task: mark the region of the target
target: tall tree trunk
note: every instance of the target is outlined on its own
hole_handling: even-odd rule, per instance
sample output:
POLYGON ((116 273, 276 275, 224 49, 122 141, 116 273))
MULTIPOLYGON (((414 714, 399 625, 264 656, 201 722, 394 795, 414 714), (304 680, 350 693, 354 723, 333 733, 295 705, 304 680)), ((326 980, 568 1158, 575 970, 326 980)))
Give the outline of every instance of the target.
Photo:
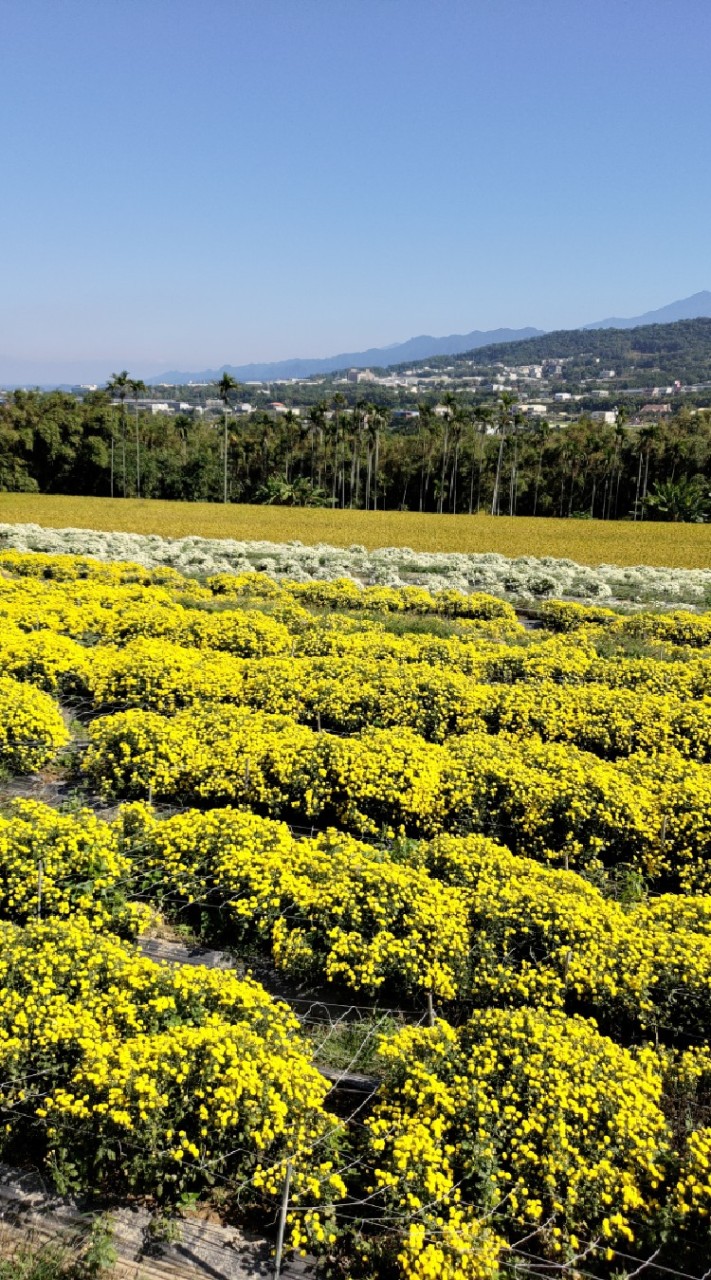
POLYGON ((505 441, 505 425, 502 424, 500 442, 497 460, 492 498, 491 515, 498 515, 500 481, 503 458, 504 445, 505 441))
POLYGON ((568 509, 567 513, 568 519, 572 514, 573 499, 574 489, 574 485, 576 477, 575 467, 571 465, 571 471, 569 492, 568 509))
POLYGON ((460 443, 458 439, 455 445, 451 487, 452 497, 452 511, 456 516, 457 498, 458 466, 460 443))
POLYGON ((138 407, 136 404, 135 409, 136 416, 135 425, 136 455, 136 495, 139 499, 141 495, 140 453, 140 444, 139 421, 138 407))
POLYGON ((227 415, 226 410, 223 415, 223 503, 228 504, 228 434, 227 415))
POLYGON ((122 439, 122 495, 125 499, 127 495, 127 470, 126 447, 126 419, 125 402, 122 400, 121 409, 122 439))
POLYGON ((537 511, 540 483, 542 471, 543 457, 544 448, 542 447, 539 454, 537 472, 534 487, 534 492, 533 515, 535 516, 537 511))
POLYGON ((637 522, 639 511, 639 503, 642 475, 642 468, 643 456, 640 450, 635 496, 633 516, 633 520, 637 522))
POLYGON ((354 501, 356 466, 357 440, 357 432, 354 432, 352 444, 350 480, 350 498, 349 505, 352 510, 354 501))
POLYGON ((365 500, 365 509, 369 511, 370 507, 371 473, 372 473, 372 451, 370 443, 367 444, 367 453, 366 464, 367 468, 366 475, 365 500))
POLYGON ((650 452, 649 447, 646 452, 644 476, 642 495, 640 519, 644 519, 645 506, 647 497, 648 487, 650 452))
POLYGON ((442 461, 440 484, 440 490, 438 504, 438 513, 441 514, 443 510, 445 487, 446 469, 446 465, 448 453, 448 423, 446 423, 443 440, 442 461))
POLYGON ((338 433, 336 429, 334 437, 334 441, 332 473, 331 504, 332 508, 336 508, 337 498, 338 468, 338 433))
POLYGON ((509 489, 509 516, 515 515, 517 475, 518 447, 518 433, 514 434, 514 451, 513 455, 509 489))

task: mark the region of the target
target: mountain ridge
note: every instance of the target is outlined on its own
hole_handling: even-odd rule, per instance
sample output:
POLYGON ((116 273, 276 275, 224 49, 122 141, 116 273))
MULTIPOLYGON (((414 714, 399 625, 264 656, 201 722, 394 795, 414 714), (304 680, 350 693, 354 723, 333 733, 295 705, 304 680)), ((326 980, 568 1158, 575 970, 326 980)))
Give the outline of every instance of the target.
POLYGON ((238 365, 225 364, 216 369, 188 372, 174 369, 160 374, 152 374, 144 361, 136 361, 124 356, 110 361, 92 359, 84 361, 27 361, 0 355, 0 387, 20 386, 68 387, 82 383, 100 384, 107 380, 112 370, 128 366, 134 376, 140 376, 150 385, 213 381, 226 371, 241 381, 277 381, 339 372, 351 368, 400 368, 426 360, 462 356, 490 347, 507 347, 544 337, 551 332, 577 334, 598 330, 622 330, 703 318, 711 318, 711 291, 704 290, 653 311, 626 318, 612 317, 567 330, 543 330, 531 326, 515 329, 474 330, 466 334, 452 334, 442 337, 419 335, 403 342, 320 358, 294 359, 238 365))
POLYGON ((655 310, 649 311, 638 316, 625 318, 617 318, 613 317, 581 326, 582 330, 589 330, 605 328, 634 328, 657 324, 673 323, 682 320, 711 317, 711 291, 703 290, 684 299, 678 300, 655 310))
POLYGON ((635 317, 619 318, 612 317, 567 330, 546 331, 530 326, 519 329, 474 330, 467 334, 453 334, 438 338, 430 335, 422 335, 383 347, 375 347, 359 352, 343 353, 330 357, 288 360, 237 365, 224 364, 218 368, 192 372, 173 370, 147 379, 149 384, 216 381, 225 372, 241 381, 282 381, 338 372, 351 368, 399 368, 408 363, 446 356, 459 356, 495 345, 508 345, 545 336, 549 332, 583 332, 601 329, 629 329, 684 320, 711 317, 711 291, 703 290, 684 299, 677 300, 660 308, 635 317))
POLYGON ((241 381, 276 381, 313 376, 319 373, 331 373, 350 368, 382 367, 437 356, 458 354, 462 351, 490 345, 494 343, 516 341, 542 335, 546 331, 530 326, 519 329, 501 328, 487 331, 475 330, 467 334, 453 334, 438 338, 428 335, 422 335, 383 347, 375 347, 359 352, 341 353, 332 357, 312 358, 295 358, 279 361, 235 365, 225 364, 216 369, 208 369, 191 373, 173 370, 147 379, 152 385, 182 381, 215 381, 225 372, 241 381))

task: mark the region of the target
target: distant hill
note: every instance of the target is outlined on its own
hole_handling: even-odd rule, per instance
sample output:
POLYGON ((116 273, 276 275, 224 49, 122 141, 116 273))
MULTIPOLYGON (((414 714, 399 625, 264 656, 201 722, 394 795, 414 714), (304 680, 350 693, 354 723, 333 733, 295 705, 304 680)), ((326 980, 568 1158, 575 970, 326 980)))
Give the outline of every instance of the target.
MULTIPOLYGON (((225 371, 240 381, 278 381, 336 373, 351 368, 399 368, 426 360, 466 354, 476 350, 487 350, 494 345, 501 347, 546 335, 544 330, 527 327, 520 329, 475 330, 467 334, 454 334, 440 338, 427 335, 414 337, 404 342, 357 352, 342 353, 329 357, 234 365, 226 364, 216 368, 190 372, 171 370, 147 379, 150 384, 164 383, 209 382, 217 380, 225 371)), ((711 291, 706 290, 637 317, 604 319, 584 326, 580 329, 556 332, 578 333, 604 329, 624 330, 711 316, 711 291)))
POLYGON ((645 385, 668 384, 677 379, 686 384, 711 382, 711 318, 703 317, 669 324, 641 326, 631 329, 560 330, 518 342, 494 344, 464 353, 448 360, 442 357, 428 361, 429 367, 440 368, 451 363, 459 374, 471 372, 472 366, 494 368, 499 362, 511 365, 535 364, 548 360, 565 360, 563 379, 586 377, 595 378, 602 370, 615 369, 618 378, 628 379, 626 385, 645 385))
POLYGON ((425 335, 383 348, 372 348, 359 352, 343 353, 330 357, 307 359, 294 359, 265 363, 255 363, 237 366, 227 364, 215 369, 190 372, 172 370, 146 379, 150 384, 167 383, 208 382, 218 380, 224 371, 241 381, 278 381, 336 372, 350 368, 385 367, 398 363, 420 361, 429 357, 451 355, 483 346, 520 340, 542 334, 543 330, 527 327, 519 329, 476 330, 464 335, 451 335, 439 338, 425 335))
POLYGON ((674 302, 656 310, 631 318, 609 318, 583 326, 587 330, 593 329, 612 328, 623 329, 660 324, 672 323, 677 321, 702 317, 711 317, 711 291, 705 290, 684 299, 674 302))

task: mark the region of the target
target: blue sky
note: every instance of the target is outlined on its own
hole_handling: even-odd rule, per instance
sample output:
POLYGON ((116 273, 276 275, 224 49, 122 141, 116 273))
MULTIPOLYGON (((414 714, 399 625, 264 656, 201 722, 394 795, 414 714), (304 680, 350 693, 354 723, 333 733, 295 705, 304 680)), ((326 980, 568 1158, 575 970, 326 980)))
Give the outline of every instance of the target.
POLYGON ((0 363, 73 373, 125 366, 136 373, 332 353, 392 342, 423 332, 439 334, 500 326, 566 327, 612 315, 633 315, 710 286, 711 135, 708 104, 711 4, 702 0, 0 0, 0 135, 2 142, 0 363))

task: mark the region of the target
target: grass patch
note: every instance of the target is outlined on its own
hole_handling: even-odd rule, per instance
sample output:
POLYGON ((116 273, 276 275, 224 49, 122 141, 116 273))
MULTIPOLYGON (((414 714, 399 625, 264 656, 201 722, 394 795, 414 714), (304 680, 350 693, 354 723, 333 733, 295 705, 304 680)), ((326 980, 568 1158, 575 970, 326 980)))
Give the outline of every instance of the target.
POLYGON ((394 1017, 375 1014, 351 1021, 344 1021, 334 1026, 324 1022, 315 1023, 307 1028, 307 1035, 312 1042, 315 1063, 338 1070, 372 1074, 382 1068, 377 1055, 378 1046, 383 1035, 393 1035, 402 1024, 394 1017))
POLYGON ((404 546, 416 551, 477 553, 494 552, 513 557, 529 555, 572 559, 580 564, 662 565, 674 568, 705 568, 711 566, 711 525, 695 525, 521 517, 459 516, 396 512, 341 511, 166 501, 4 493, 0 494, 0 521, 10 523, 34 523, 53 528, 74 527, 175 537, 197 536, 285 542, 296 540, 312 545, 320 542, 343 547, 360 544, 370 550, 388 546, 404 546))

